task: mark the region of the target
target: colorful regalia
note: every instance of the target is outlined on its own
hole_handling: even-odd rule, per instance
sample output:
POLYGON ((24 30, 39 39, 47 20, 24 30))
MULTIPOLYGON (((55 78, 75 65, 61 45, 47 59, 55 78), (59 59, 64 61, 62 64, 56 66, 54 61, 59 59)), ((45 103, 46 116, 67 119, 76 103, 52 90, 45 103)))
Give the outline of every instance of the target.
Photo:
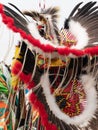
POLYGON ((7 66, 2 63, 0 63, 0 129, 3 130, 9 130, 13 129, 12 120, 12 109, 11 111, 12 104, 9 104, 10 101, 11 103, 12 97, 12 93, 11 82, 10 84, 11 79, 10 72, 7 66))
POLYGON ((14 5, 10 3, 10 7, 2 4, 0 6, 0 11, 2 18, 2 22, 7 25, 8 29, 10 29, 14 32, 20 34, 21 38, 16 47, 11 66, 11 84, 13 88, 13 93, 12 93, 14 101, 13 110, 15 117, 14 129, 22 129, 29 130, 33 129, 40 130, 98 130, 98 71, 98 35, 98 13, 98 6, 96 6, 96 2, 89 2, 82 6, 82 1, 73 9, 61 30, 59 30, 57 25, 58 11, 58 7, 42 10, 41 12, 29 11, 22 12, 14 5), (31 17, 32 21, 27 20, 27 16, 31 17), (14 7, 14 10, 11 8, 14 7))

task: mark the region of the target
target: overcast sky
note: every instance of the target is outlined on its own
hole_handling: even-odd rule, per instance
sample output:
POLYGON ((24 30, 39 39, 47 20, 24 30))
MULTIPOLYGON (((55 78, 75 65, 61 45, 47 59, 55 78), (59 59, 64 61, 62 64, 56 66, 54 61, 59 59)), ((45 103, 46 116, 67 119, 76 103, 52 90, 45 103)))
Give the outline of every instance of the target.
MULTIPOLYGON (((60 8, 59 17, 60 15, 58 23, 59 28, 63 27, 63 25, 65 18, 67 18, 70 13, 74 7, 77 3, 81 2, 81 0, 5 0, 0 0, 1 3, 7 4, 9 2, 14 4, 21 10, 37 10, 35 11, 39 10, 38 11, 40 10, 39 5, 40 2, 43 6, 44 1, 45 1, 45 3, 46 9, 47 7, 51 7, 58 6, 60 8)), ((4 60, 4 57, 6 53, 8 48, 9 48, 8 42, 12 40, 8 40, 12 38, 8 35, 7 34, 9 34, 8 31, 5 32, 1 30, 5 30, 0 28, 1 32, 0 30, 0 46, 1 44, 0 49, 0 61, 4 60), (6 33, 6 37, 5 36, 6 33)), ((14 49, 9 49, 11 50, 10 52, 12 55, 12 56, 9 56, 7 60, 8 60, 9 64, 11 62, 11 58, 13 55, 13 54, 12 51, 13 53, 14 49)), ((91 0, 82 0, 85 4, 86 3, 91 0)), ((98 0, 95 0, 97 1, 98 1, 98 0)), ((2 27, 1 25, 0 27, 2 27)), ((15 46, 14 44, 13 46, 15 46)))

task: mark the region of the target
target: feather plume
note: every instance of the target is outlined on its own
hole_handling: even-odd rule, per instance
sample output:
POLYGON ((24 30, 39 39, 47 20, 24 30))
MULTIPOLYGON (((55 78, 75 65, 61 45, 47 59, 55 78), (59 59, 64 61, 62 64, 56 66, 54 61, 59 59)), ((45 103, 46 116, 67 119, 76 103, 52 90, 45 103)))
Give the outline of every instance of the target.
POLYGON ((76 6, 73 10, 69 16, 70 17, 66 20, 65 21, 65 28, 69 30, 77 39, 77 44, 76 46, 72 46, 72 48, 78 49, 82 49, 84 48, 98 45, 98 28, 97 30, 98 26, 98 22, 97 24, 98 18, 98 5, 97 7, 96 2, 91 2, 93 1, 89 2, 83 6, 81 7, 79 6, 83 3, 80 3, 77 5, 76 6))

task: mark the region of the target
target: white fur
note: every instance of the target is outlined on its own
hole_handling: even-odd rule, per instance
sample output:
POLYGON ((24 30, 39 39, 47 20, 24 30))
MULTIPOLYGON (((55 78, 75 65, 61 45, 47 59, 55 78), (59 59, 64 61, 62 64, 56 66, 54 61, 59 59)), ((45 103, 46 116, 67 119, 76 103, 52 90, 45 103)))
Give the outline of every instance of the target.
POLYGON ((83 26, 82 27, 80 23, 72 20, 69 22, 69 31, 76 37, 77 41, 77 45, 73 45, 72 48, 78 49, 82 49, 87 45, 89 40, 88 33, 87 33, 85 28, 83 26))
POLYGON ((80 80, 82 83, 84 87, 85 92, 87 97, 85 98, 87 98, 87 102, 85 106, 85 110, 78 116, 72 117, 72 118, 70 117, 66 114, 61 111, 55 101, 55 99, 53 95, 51 94, 50 89, 50 85, 49 80, 48 73, 45 73, 41 78, 41 84, 43 88, 43 91, 46 97, 46 99, 51 111, 55 114, 55 116, 61 120, 63 120, 65 123, 70 124, 76 125, 80 127, 83 127, 88 125, 90 120, 92 119, 95 113, 97 106, 97 94, 95 88, 95 84, 96 84, 95 80, 92 76, 88 75, 85 75, 81 76, 81 80, 80 80))

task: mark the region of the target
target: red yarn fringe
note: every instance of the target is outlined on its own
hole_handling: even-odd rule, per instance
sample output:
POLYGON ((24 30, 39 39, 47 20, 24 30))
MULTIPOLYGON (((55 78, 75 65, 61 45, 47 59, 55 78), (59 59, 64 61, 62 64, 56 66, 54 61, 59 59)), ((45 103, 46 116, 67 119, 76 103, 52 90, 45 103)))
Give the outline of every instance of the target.
POLYGON ((22 80, 26 85, 27 83, 27 88, 30 89, 34 87, 35 85, 34 81, 32 79, 31 81, 32 75, 33 74, 26 74, 21 70, 22 68, 22 63, 18 61, 15 61, 14 65, 13 65, 11 70, 12 74, 17 75, 19 76, 20 80, 22 80))
POLYGON ((31 102, 37 110, 38 110, 41 117, 41 121, 42 125, 47 129, 45 130, 58 130, 57 126, 54 124, 49 122, 48 119, 48 115, 45 109, 43 104, 38 100, 37 96, 33 93, 32 93, 29 98, 31 102))
MULTIPOLYGON (((48 115, 45 109, 43 104, 38 100, 37 96, 33 93, 32 93, 29 98, 31 103, 33 104, 34 108, 38 110, 41 117, 41 122, 43 126, 44 126, 46 130, 58 130, 55 124, 50 123, 48 120, 48 115)), ((21 80, 26 84, 28 84, 27 87, 29 89, 33 88, 35 85, 34 81, 31 81, 31 76, 33 75, 28 74, 28 75, 24 73, 21 69, 22 69, 22 63, 18 61, 15 61, 14 64, 14 66, 12 66, 12 73, 19 76, 20 80, 21 80)))

